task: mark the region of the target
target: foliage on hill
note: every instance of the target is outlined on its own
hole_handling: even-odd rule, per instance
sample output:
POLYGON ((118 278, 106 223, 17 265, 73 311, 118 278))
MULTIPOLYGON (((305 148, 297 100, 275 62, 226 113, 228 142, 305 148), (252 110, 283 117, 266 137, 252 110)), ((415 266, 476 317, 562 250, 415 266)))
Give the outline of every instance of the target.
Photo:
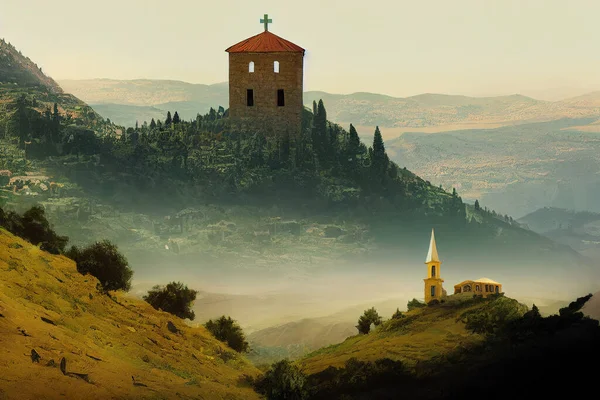
POLYGON ((378 313, 374 307, 373 307, 365 311, 363 315, 359 317, 357 328, 360 334, 367 334, 370 332, 372 323, 376 327, 382 324, 382 317, 378 313))
POLYGON ((204 325, 208 331, 212 333, 215 338, 225 343, 230 347, 238 352, 247 352, 249 348, 249 344, 246 340, 244 333, 238 323, 230 317, 222 316, 215 320, 209 320, 204 325))
POLYGON ((157 285, 153 287, 143 299, 153 306, 155 309, 165 311, 184 319, 194 320, 195 314, 191 308, 196 298, 198 292, 187 287, 180 282, 171 282, 164 287, 157 285))
POLYGON ((353 126, 348 132, 337 125, 329 123, 323 102, 314 105, 316 114, 305 111, 303 135, 299 138, 265 137, 261 133, 235 132, 230 130, 226 112, 222 107, 192 121, 173 119, 153 121, 126 130, 121 136, 109 135, 97 136, 87 129, 71 127, 53 112, 33 118, 35 112, 24 99, 17 99, 12 123, 23 144, 32 131, 18 126, 38 126, 33 137, 34 143, 28 147, 28 156, 42 159, 57 155, 75 155, 83 158, 79 165, 57 161, 54 165, 68 175, 74 168, 82 170, 77 181, 93 193, 106 197, 115 196, 125 190, 131 195, 131 203, 169 204, 184 207, 194 201, 250 203, 265 205, 274 204, 296 208, 302 206, 317 210, 343 205, 373 209, 388 209, 403 213, 413 212, 460 218, 464 216, 464 205, 457 194, 452 195, 433 187, 410 172, 389 161, 379 129, 375 133, 373 146, 369 148, 361 143, 353 126))
POLYGON ((15 212, 11 211, 7 213, 0 207, 0 226, 12 233, 26 240, 35 245, 39 245, 41 249, 49 252, 53 254, 59 254, 63 252, 68 242, 68 238, 57 234, 51 227, 45 215, 43 208, 36 206, 25 212, 22 216, 15 212))
POLYGON ((53 256, 0 228, 0 347, 3 351, 0 366, 0 396, 12 399, 55 398, 60 397, 98 399, 118 398, 123 399, 155 398, 158 392, 162 398, 259 399, 258 395, 245 384, 244 375, 255 377, 259 371, 239 355, 216 340, 202 327, 192 328, 168 314, 154 310, 149 304, 117 291, 113 297, 104 296, 97 290, 98 280, 78 273, 74 262, 63 256, 53 256), (58 367, 63 356, 66 361, 66 374, 62 374, 58 367), (32 362, 32 349, 40 357, 37 362, 32 362), (171 332, 170 324, 175 326, 177 333, 171 332))
POLYGON ((129 291, 131 287, 131 280, 133 275, 133 271, 129 266, 127 260, 110 241, 106 240, 94 243, 84 248, 80 248, 73 246, 64 254, 75 261, 77 265, 77 270, 82 274, 90 274, 99 280, 102 288, 105 292, 117 290, 129 291))
POLYGON ((45 75, 39 67, 28 58, 26 57, 11 44, 6 42, 4 39, 0 39, 0 86, 10 85, 24 87, 33 87, 42 89, 46 89, 55 94, 60 94, 63 92, 59 85, 51 78, 45 75))
MULTIPOLYGON (((502 387, 501 391, 486 392, 486 397, 504 398, 509 394, 517 396, 532 395, 549 395, 568 388, 573 393, 578 391, 569 380, 592 378, 595 369, 588 368, 586 360, 595 356, 600 344, 600 328, 597 321, 584 317, 579 310, 592 295, 578 299, 559 311, 559 315, 541 317, 536 307, 526 313, 522 304, 502 296, 494 296, 486 299, 473 297, 409 312, 407 318, 386 321, 380 344, 389 346, 388 355, 408 351, 394 347, 389 338, 395 331, 410 337, 412 342, 416 342, 425 330, 437 330, 433 325, 436 319, 442 318, 455 323, 466 319, 474 335, 478 336, 481 326, 489 326, 489 321, 493 321, 494 329, 485 329, 485 340, 452 348, 448 352, 433 356, 415 365, 403 360, 384 358, 371 360, 352 357, 342 363, 307 375, 307 370, 291 371, 274 382, 258 378, 257 390, 271 399, 282 398, 268 395, 286 386, 280 382, 288 382, 293 375, 295 381, 307 381, 302 387, 302 395, 317 399, 343 398, 352 399, 385 399, 403 397, 418 399, 440 399, 461 397, 470 393, 502 387), (538 385, 534 382, 548 382, 547 377, 552 377, 553 386, 538 385), (472 322, 480 320, 480 315, 486 315, 487 321, 482 325, 472 322), (265 389, 265 382, 269 382, 270 391, 265 389)), ((274 365, 269 373, 274 374, 279 365, 274 365)), ((357 354, 360 345, 356 344, 352 353, 357 354)), ((580 388, 581 393, 588 390, 585 385, 580 388)))

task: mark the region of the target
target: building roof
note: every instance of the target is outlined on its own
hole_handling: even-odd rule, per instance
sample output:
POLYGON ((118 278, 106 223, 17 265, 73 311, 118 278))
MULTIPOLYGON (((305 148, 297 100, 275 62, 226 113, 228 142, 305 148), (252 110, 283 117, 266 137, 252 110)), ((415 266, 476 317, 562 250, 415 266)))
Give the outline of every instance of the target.
POLYGON ((436 262, 440 262, 437 250, 434 234, 434 230, 432 228, 432 230, 429 249, 426 259, 425 263, 436 262))
POLYGON ((499 284, 501 284, 488 278, 484 278, 486 277, 475 280, 474 282, 483 283, 499 284))
POLYGON ((229 53, 253 53, 257 52, 261 53, 278 52, 300 52, 304 54, 305 50, 297 45, 278 36, 269 31, 265 31, 261 33, 244 40, 224 50, 229 53))

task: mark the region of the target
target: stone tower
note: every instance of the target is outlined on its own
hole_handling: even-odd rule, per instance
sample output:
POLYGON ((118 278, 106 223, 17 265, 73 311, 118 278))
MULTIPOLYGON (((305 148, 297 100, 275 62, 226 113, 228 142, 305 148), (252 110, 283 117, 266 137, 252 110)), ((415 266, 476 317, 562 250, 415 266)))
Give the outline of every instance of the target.
POLYGON ((264 32, 249 38, 226 49, 229 54, 229 117, 233 128, 247 132, 259 131, 268 136, 274 134, 296 136, 301 132, 303 105, 303 65, 304 49, 270 32, 267 27, 271 21, 266 14, 261 21, 264 25, 264 32))
POLYGON ((442 285, 444 281, 441 277, 440 268, 441 262, 438 255, 433 228, 432 230, 429 248, 425 263, 427 266, 427 278, 424 279, 425 285, 424 289, 425 293, 425 303, 428 303, 434 299, 440 300, 445 294, 444 290, 442 285))

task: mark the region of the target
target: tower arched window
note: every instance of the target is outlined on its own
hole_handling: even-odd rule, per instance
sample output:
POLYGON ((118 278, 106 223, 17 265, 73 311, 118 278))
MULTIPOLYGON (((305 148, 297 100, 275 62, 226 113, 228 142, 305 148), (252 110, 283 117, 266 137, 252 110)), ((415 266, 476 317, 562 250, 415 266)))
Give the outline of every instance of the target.
POLYGON ((435 297, 436 293, 436 289, 435 291, 436 287, 435 286, 431 286, 431 297, 435 297))
POLYGON ((436 277, 436 267, 434 264, 431 268, 431 275, 432 277, 436 277))
POLYGON ((274 61, 274 71, 275 73, 279 73, 280 69, 279 61, 274 61))
POLYGON ((249 73, 254 73, 254 62, 252 61, 250 62, 249 63, 249 73))

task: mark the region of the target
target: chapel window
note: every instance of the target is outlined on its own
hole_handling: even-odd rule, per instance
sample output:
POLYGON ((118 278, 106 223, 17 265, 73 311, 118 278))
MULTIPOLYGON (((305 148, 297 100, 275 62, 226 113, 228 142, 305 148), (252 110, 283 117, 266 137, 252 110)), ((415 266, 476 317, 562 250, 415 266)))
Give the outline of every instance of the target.
POLYGON ((431 297, 435 297, 435 288, 436 288, 435 286, 431 286, 431 297))
POLYGON ((431 276, 434 277, 436 276, 436 267, 434 264, 431 268, 431 276))
POLYGON ((254 73, 254 63, 252 60, 249 64, 249 73, 254 73))
POLYGON ((279 70, 280 65, 279 67, 279 61, 274 61, 274 71, 275 73, 279 73, 280 69, 279 70))

